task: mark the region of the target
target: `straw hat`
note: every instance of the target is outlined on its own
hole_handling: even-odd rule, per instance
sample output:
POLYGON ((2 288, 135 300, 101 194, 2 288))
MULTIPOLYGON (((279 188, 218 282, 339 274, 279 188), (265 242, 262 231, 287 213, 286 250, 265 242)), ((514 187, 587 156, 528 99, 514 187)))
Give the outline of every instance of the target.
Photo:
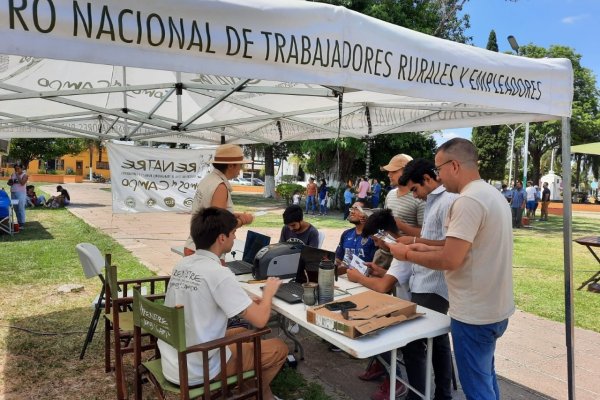
POLYGON ((381 171, 397 171, 405 167, 407 163, 411 161, 414 159, 410 156, 405 154, 399 154, 395 156, 394 156, 387 165, 379 167, 381 171))
POLYGON ((214 158, 211 163, 220 164, 243 164, 252 163, 252 160, 244 159, 243 152, 241 147, 233 144, 223 144, 216 149, 214 158))

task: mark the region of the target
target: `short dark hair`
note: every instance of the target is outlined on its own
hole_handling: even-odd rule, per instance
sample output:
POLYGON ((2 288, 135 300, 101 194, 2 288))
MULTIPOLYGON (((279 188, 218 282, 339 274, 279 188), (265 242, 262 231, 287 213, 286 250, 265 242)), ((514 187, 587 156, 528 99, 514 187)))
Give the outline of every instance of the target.
POLYGON ((296 222, 301 222, 303 219, 303 213, 302 208, 298 205, 292 205, 288 207, 284 210, 283 216, 283 220, 285 225, 296 222))
POLYGON ((64 188, 60 185, 56 185, 58 186, 56 188, 57 192, 59 192, 64 188))
POLYGON ((406 186, 409 180, 414 183, 423 185, 424 181, 424 176, 429 175, 434 181, 437 177, 435 170, 435 164, 427 159, 418 159, 412 160, 406 164, 402 175, 399 179, 399 184, 402 186, 406 186))
POLYGON ((226 171, 229 164, 213 163, 213 167, 223 173, 226 171))
POLYGON ((26 190, 33 189, 34 189, 34 185, 27 185, 26 188, 26 190))
POLYGON ((191 236, 197 249, 208 250, 216 241, 217 237, 221 234, 228 236, 238 226, 238 221, 234 214, 225 209, 214 207, 209 207, 202 210, 192 218, 190 230, 191 236))
POLYGON ((373 212, 367 219, 364 225, 361 236, 366 237, 376 234, 380 230, 384 230, 398 235, 399 231, 395 219, 390 209, 383 209, 373 212))

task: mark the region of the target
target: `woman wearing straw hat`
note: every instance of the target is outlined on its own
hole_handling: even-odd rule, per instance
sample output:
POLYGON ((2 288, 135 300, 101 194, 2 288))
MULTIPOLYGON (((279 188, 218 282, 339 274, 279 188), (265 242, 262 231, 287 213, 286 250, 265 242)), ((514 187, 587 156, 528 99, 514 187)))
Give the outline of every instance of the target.
MULTIPOLYGON (((214 169, 199 182, 197 191, 194 198, 192 206, 192 217, 203 209, 209 207, 217 207, 229 210, 238 218, 238 228, 244 225, 250 224, 253 220, 252 214, 246 213, 233 213, 234 204, 231 197, 232 188, 228 180, 238 176, 243 164, 251 163, 250 160, 244 159, 241 147, 233 144, 224 144, 217 148, 212 162, 214 169)), ((184 256, 193 255, 196 249, 192 239, 189 236, 184 248, 184 256)))

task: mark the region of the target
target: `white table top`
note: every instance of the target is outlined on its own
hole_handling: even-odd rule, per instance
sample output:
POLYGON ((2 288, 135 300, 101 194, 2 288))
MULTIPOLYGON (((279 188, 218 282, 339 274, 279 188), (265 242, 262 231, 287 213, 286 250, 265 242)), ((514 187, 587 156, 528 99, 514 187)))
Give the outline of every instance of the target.
MULTIPOLYGON (((417 306, 417 312, 426 314, 424 316, 381 330, 373 334, 353 339, 310 323, 306 320, 306 309, 304 303, 290 304, 277 298, 273 298, 273 310, 298 324, 304 328, 329 342, 355 357, 360 358, 367 358, 406 345, 414 340, 442 335, 450 331, 450 317, 424 307, 417 306)), ((350 294, 355 294, 369 290, 359 284, 348 281, 345 276, 340 276, 335 285, 341 289, 345 289, 350 294)), ((265 283, 249 284, 244 282, 252 279, 251 275, 239 275, 238 279, 245 290, 250 293, 261 296, 263 291, 259 288, 265 283)), ((347 296, 343 294, 340 298, 347 296)))

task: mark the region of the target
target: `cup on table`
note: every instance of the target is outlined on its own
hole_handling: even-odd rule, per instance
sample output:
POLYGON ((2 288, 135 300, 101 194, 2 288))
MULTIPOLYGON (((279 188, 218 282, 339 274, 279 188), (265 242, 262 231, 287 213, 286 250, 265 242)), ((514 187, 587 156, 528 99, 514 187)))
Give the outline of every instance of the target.
POLYGON ((318 294, 318 283, 310 282, 302 284, 303 290, 302 300, 305 305, 310 306, 317 304, 318 294))

